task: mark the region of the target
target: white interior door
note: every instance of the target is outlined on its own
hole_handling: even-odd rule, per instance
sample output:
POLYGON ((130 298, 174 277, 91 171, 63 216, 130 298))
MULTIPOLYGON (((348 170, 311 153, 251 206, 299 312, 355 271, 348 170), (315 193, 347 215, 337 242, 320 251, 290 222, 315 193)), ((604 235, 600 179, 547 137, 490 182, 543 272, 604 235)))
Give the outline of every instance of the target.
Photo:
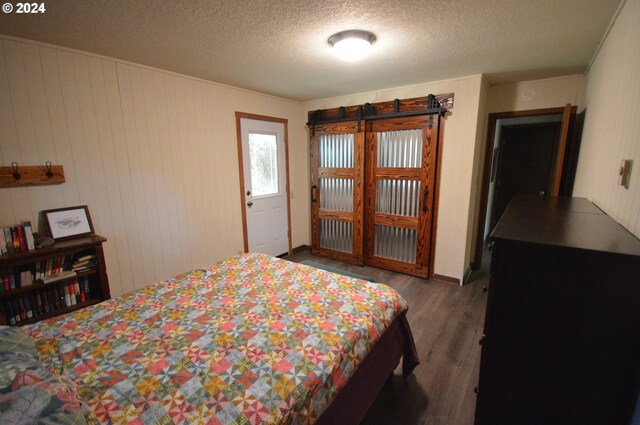
POLYGON ((289 248, 286 179, 285 140, 284 123, 241 118, 241 127, 242 149, 244 181, 245 190, 243 194, 247 229, 248 252, 261 252, 276 256, 287 253, 289 248))

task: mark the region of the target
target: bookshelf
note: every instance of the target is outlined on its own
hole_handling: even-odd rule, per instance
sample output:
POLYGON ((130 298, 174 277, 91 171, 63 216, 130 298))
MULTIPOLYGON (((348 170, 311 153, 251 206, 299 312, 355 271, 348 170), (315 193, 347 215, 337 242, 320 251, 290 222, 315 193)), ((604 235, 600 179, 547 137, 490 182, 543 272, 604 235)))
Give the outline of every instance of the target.
POLYGON ((103 237, 93 234, 58 242, 46 247, 27 252, 10 253, 0 256, 0 324, 20 326, 77 310, 111 298, 102 245, 107 240, 103 237))

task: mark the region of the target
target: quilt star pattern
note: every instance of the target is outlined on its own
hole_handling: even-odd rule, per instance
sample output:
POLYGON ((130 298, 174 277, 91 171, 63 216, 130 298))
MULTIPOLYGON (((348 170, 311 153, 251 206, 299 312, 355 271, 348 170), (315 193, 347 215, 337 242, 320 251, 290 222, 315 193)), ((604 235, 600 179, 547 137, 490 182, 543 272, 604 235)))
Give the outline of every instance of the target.
POLYGON ((245 254, 221 262, 208 268, 195 270, 67 315, 25 326, 35 341, 42 361, 52 369, 69 377, 77 384, 80 395, 100 423, 121 424, 311 424, 321 415, 392 321, 407 309, 406 301, 390 287, 336 274, 262 254, 245 254))

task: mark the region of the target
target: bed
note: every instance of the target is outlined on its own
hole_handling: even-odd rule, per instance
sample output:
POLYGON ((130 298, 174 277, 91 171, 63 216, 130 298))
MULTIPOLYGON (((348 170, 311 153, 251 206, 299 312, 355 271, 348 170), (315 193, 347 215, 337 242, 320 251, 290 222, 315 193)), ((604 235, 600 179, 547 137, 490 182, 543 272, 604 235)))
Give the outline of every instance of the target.
POLYGON ((192 271, 70 314, 23 327, 34 341, 44 368, 54 371, 75 383, 83 411, 89 422, 130 424, 155 423, 265 424, 270 423, 321 424, 359 423, 403 355, 403 375, 407 377, 419 362, 405 314, 407 305, 400 295, 388 286, 347 277, 262 254, 246 254, 228 259, 208 268, 192 271))

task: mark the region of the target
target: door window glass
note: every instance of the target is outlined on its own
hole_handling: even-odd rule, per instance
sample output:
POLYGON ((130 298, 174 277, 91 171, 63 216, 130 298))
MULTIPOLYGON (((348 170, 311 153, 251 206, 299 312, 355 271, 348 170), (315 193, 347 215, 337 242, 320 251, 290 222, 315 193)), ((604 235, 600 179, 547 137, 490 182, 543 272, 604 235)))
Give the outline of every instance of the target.
POLYGON ((278 173, 277 150, 277 137, 273 134, 249 133, 249 152, 251 168, 251 176, 252 196, 258 196, 278 194, 278 173))

